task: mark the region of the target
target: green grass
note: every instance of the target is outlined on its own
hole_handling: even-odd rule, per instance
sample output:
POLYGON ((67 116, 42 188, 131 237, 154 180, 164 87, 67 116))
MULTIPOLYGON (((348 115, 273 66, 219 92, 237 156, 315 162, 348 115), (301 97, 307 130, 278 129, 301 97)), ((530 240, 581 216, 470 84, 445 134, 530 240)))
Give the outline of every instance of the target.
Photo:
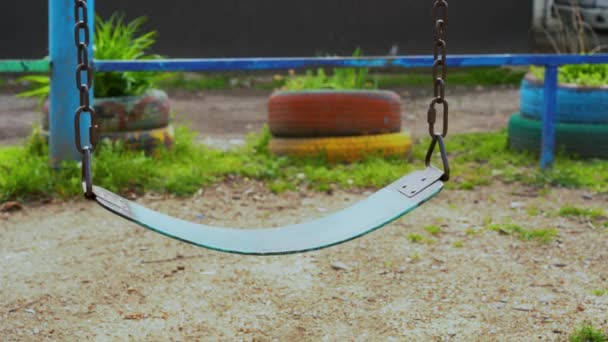
POLYGON ((478 235, 481 231, 473 228, 468 228, 465 230, 465 234, 468 236, 474 236, 478 235))
MULTIPOLYGON (((422 167, 428 139, 416 144, 409 161, 401 158, 383 158, 371 156, 364 161, 351 164, 330 164, 321 157, 304 159, 296 159, 273 156, 266 151, 270 135, 267 130, 251 138, 246 146, 239 150, 224 152, 208 148, 195 142, 195 134, 185 128, 177 129, 175 147, 170 151, 162 151, 154 156, 124 150, 121 146, 102 145, 96 154, 94 160, 94 180, 98 185, 120 192, 146 192, 167 193, 186 196, 196 193, 199 189, 223 180, 228 176, 256 179, 265 182, 271 190, 279 193, 302 188, 323 191, 335 188, 379 188, 387 185, 405 174, 422 167)), ((540 187, 559 186, 585 189, 598 192, 608 192, 608 161, 587 161, 558 157, 554 171, 543 173, 539 171, 537 158, 531 155, 512 152, 506 149, 506 132, 453 135, 447 141, 453 170, 452 181, 447 184, 447 188, 469 188, 470 183, 480 187, 498 180, 522 183, 540 187)), ((48 168, 48 148, 39 138, 32 138, 25 147, 0 147, 0 201, 15 200, 29 201, 51 197, 72 197, 80 194, 79 171, 76 162, 66 163, 58 172, 48 168)))
POLYGON ((434 225, 432 226, 428 226, 424 228, 430 235, 439 235, 442 233, 442 229, 438 226, 434 226, 434 225))
POLYGON ((529 206, 531 207, 526 208, 526 212, 528 215, 529 216, 534 217, 539 215, 540 214, 540 210, 538 207, 534 206, 529 206))
POLYGON ((590 219, 597 219, 605 216, 606 212, 602 209, 598 208, 582 208, 568 205, 563 207, 559 209, 559 215, 563 217, 576 217, 590 219))
POLYGON ((606 295, 608 292, 608 290, 604 289, 594 289, 593 291, 592 289, 592 294, 599 297, 606 295))
MULTIPOLYGON (((558 81, 561 83, 577 84, 583 86, 589 86, 596 87, 608 84, 608 64, 575 64, 571 65, 567 65, 559 67, 558 76, 558 81)), ((540 80, 544 80, 545 72, 545 68, 533 66, 529 69, 533 75, 540 80)))
POLYGON ((505 235, 513 236, 523 241, 536 241, 540 243, 549 243, 553 241, 558 234, 557 230, 552 228, 550 229, 525 229, 518 225, 514 224, 499 224, 495 225, 490 225, 487 229, 498 232, 505 235))
MULTIPOLYGON (((525 70, 495 67, 490 67, 484 68, 480 67, 478 68, 467 68, 453 69, 449 70, 448 78, 450 86, 460 85, 461 86, 472 86, 519 85, 525 74, 525 70)), ((425 86, 429 84, 429 72, 417 70, 407 70, 401 73, 387 74, 372 74, 371 78, 376 80, 379 88, 387 89, 405 86, 425 86)))
POLYGON ((425 239, 422 235, 415 233, 411 233, 409 234, 408 235, 408 240, 413 243, 422 243, 426 240, 425 239))
POLYGON ((570 335, 569 340, 571 342, 604 342, 608 341, 608 334, 600 329, 595 327, 590 323, 586 322, 573 333, 570 335))

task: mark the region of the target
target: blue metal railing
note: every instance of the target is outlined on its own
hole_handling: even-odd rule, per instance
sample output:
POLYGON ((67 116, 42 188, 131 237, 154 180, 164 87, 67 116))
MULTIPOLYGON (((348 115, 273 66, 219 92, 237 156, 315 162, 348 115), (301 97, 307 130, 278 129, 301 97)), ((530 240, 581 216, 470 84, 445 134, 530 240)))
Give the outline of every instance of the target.
MULTIPOLYGON (((50 144, 52 161, 73 160, 79 157, 74 145, 73 111, 78 105, 73 75, 76 65, 76 49, 73 45, 72 39, 74 18, 72 0, 49 0, 50 44, 51 58, 53 65, 52 76, 50 144)), ((94 65, 97 72, 151 71, 191 71, 212 72, 299 69, 313 67, 358 67, 375 68, 398 67, 402 68, 431 67, 433 63, 433 56, 396 56, 394 57, 376 57, 354 58, 350 57, 308 58, 238 58, 216 59, 177 59, 134 61, 107 61, 95 60, 94 65)), ((448 66, 453 67, 507 66, 537 65, 546 67, 545 84, 545 102, 543 114, 543 132, 541 158, 541 165, 543 169, 551 167, 554 161, 557 88, 557 75, 559 66, 573 64, 608 64, 608 54, 588 55, 560 55, 540 54, 518 55, 503 54, 505 55, 452 55, 448 57, 448 66)), ((94 0, 88 0, 89 18, 94 18, 94 0)), ((83 122, 82 132, 86 132, 87 122, 83 122)), ((91 34, 91 47, 93 38, 91 34)))
MULTIPOLYGON (((99 72, 122 71, 189 71, 212 72, 237 71, 276 70, 298 69, 318 66, 329 67, 359 67, 374 68, 397 67, 403 68, 432 67, 433 63, 433 56, 397 56, 393 57, 367 57, 363 58, 343 57, 311 58, 236 58, 214 59, 184 59, 123 61, 95 60, 95 69, 99 72)), ((608 63, 608 54, 588 55, 520 54, 516 55, 506 54, 499 55, 449 55, 447 61, 449 67, 513 66, 537 65, 539 66, 554 65, 608 63)))

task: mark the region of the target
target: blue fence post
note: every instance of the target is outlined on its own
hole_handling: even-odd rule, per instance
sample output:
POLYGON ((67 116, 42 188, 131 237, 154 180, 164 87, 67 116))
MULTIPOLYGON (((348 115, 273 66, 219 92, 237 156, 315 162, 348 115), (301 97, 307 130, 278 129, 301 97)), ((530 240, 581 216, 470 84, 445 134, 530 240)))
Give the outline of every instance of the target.
POLYGON ((552 167, 554 163, 556 140, 555 132, 556 120, 557 95, 558 81, 558 65, 547 65, 545 69, 544 96, 544 108, 542 116, 542 132, 541 155, 541 169, 545 170, 552 167))
MULTIPOLYGON (((80 156, 75 147, 74 113, 79 104, 79 98, 75 81, 76 59, 76 49, 74 41, 74 27, 75 23, 74 12, 74 0, 49 0, 49 47, 51 63, 51 84, 49 114, 49 131, 50 161, 52 166, 58 166, 62 161, 71 160, 79 160, 80 156)), ((87 0, 88 8, 89 26, 94 29, 94 0, 87 0)), ((82 117, 82 132, 88 134, 88 127, 91 119, 82 117)), ((92 60, 93 32, 91 32, 89 51, 90 57, 92 60)), ((83 141, 88 141, 88 136, 83 136, 83 141)), ((93 93, 91 88, 91 99, 93 93)))

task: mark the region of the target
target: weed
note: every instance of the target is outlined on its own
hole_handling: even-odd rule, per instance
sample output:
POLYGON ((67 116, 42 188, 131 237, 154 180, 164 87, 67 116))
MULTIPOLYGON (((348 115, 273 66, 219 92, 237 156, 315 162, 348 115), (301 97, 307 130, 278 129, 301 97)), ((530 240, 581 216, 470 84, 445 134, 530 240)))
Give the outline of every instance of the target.
POLYGON ((593 291, 592 289, 592 294, 599 297, 606 295, 608 292, 606 289, 594 289, 593 291))
POLYGON ((604 332, 601 330, 595 327, 589 322, 585 322, 582 326, 577 329, 574 333, 570 335, 569 340, 571 342, 604 342, 608 341, 608 333, 604 332))
POLYGON ((553 241, 558 234, 557 229, 535 229, 531 230, 525 229, 518 225, 514 224, 504 224, 500 225, 490 225, 489 230, 495 231, 501 234, 513 236, 523 241, 528 241, 532 240, 536 241, 540 243, 549 243, 553 241))
POLYGON ((441 227, 432 225, 434 226, 428 226, 424 228, 428 233, 435 236, 441 234, 442 232, 442 231, 441 227))
POLYGON ((414 233, 410 233, 408 236, 408 239, 413 243, 422 243, 426 240, 425 239, 422 235, 414 233))
POLYGON ((534 217, 539 215, 540 213, 540 211, 538 207, 534 206, 530 206, 526 208, 526 212, 528 215, 529 216, 534 217))
POLYGON ((461 241, 457 241, 453 243, 453 246, 456 248, 462 248, 464 247, 464 243, 461 241))
MULTIPOLYGON (((95 51, 95 58, 99 60, 131 60, 160 58, 155 55, 146 55, 146 51, 156 42, 157 33, 153 31, 147 32, 140 35, 139 32, 146 19, 145 17, 139 17, 130 22, 125 22, 124 15, 114 14, 106 21, 96 16, 94 47, 95 51)), ((121 96, 139 95, 154 87, 157 82, 167 76, 158 73, 150 72, 113 72, 109 73, 94 73, 94 97, 99 98, 121 96)), ((46 75, 30 75, 19 79, 32 84, 32 89, 19 94, 20 97, 36 97, 42 101, 50 95, 50 77, 46 75)))
MULTIPOLYGON (((479 234, 480 232, 480 231, 473 228, 468 228, 465 230, 465 234, 468 236, 475 236, 479 234)), ((491 224, 491 221, 490 222, 491 224)))
MULTIPOLYGON (((335 68, 332 75, 327 75, 324 69, 320 68, 315 72, 311 70, 307 70, 304 76, 291 75, 285 80, 284 90, 293 91, 321 89, 347 90, 358 89, 376 89, 377 85, 368 81, 369 69, 365 68, 335 68)), ((358 49, 353 53, 353 57, 362 57, 362 51, 358 49)))
POLYGON ((421 255, 417 252, 415 252, 409 256, 410 261, 412 262, 416 262, 421 260, 421 255))
POLYGON ((576 217, 588 219, 597 219, 602 217, 606 215, 605 210, 597 208, 590 209, 592 208, 581 208, 573 206, 568 205, 563 207, 559 209, 559 215, 563 217, 576 217))

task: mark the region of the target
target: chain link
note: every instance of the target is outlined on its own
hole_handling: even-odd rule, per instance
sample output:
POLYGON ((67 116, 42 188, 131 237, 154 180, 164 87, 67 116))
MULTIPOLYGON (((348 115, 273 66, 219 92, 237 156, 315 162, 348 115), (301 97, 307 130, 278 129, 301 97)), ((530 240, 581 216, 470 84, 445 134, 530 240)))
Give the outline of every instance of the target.
POLYGON ((93 197, 91 170, 91 155, 95 150, 98 140, 98 127, 96 123, 95 112, 91 105, 89 92, 92 87, 93 81, 93 68, 89 58, 88 51, 90 44, 90 30, 88 18, 88 10, 86 0, 75 0, 74 13, 75 20, 74 33, 74 38, 77 51, 76 86, 79 92, 80 104, 75 113, 74 125, 75 131, 75 144, 77 149, 82 155, 82 179, 85 196, 89 198, 93 197), (82 143, 81 124, 82 117, 87 112, 91 120, 91 125, 89 128, 89 144, 84 147, 82 143))
POLYGON ((449 105, 445 97, 445 87, 447 76, 447 41, 446 37, 448 24, 448 4, 446 0, 435 0, 433 7, 433 19, 435 26, 435 33, 433 53, 434 59, 432 75, 433 79, 433 89, 434 97, 429 106, 427 119, 429 127, 429 133, 432 139, 426 158, 426 165, 429 166, 435 147, 438 145, 440 149, 444 170, 444 175, 441 180, 448 181, 450 174, 449 163, 444 143, 444 139, 448 133, 448 127, 449 105), (443 114, 443 125, 441 133, 434 130, 437 119, 437 105, 439 104, 443 114))
POLYGON ((98 128, 95 122, 95 110, 91 107, 89 91, 92 87, 93 79, 93 68, 90 62, 88 51, 90 44, 90 30, 88 22, 88 10, 86 0, 75 0, 74 13, 75 17, 74 36, 77 53, 76 84, 80 97, 80 105, 75 114, 75 141, 77 150, 82 154, 84 149, 88 147, 92 153, 97 145, 98 128), (90 142, 89 146, 83 147, 80 126, 83 113, 87 113, 90 115, 92 124, 89 130, 90 142))

